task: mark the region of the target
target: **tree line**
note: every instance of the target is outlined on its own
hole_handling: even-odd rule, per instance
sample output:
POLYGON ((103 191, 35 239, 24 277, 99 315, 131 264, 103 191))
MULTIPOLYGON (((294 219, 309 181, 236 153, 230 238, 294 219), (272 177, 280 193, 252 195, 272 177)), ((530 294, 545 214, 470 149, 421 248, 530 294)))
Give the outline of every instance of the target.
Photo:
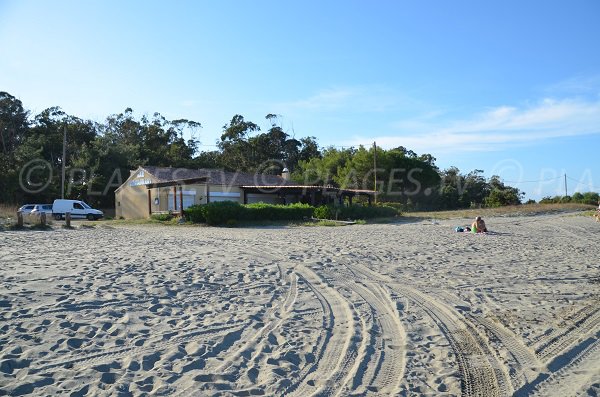
POLYGON ((257 172, 277 174, 287 167, 296 183, 307 185, 328 185, 345 188, 379 190, 378 200, 402 203, 405 209, 448 209, 519 204, 524 194, 514 187, 506 186, 497 175, 486 180, 481 169, 464 174, 454 167, 441 171, 435 164, 436 158, 429 154, 418 154, 404 147, 385 149, 377 147, 339 148, 333 147, 321 148, 314 136, 297 138, 283 130, 276 114, 266 114, 268 127, 265 132, 255 123, 237 114, 224 126, 215 150, 201 151, 198 137, 202 125, 198 122, 186 119, 168 120, 159 113, 137 117, 130 107, 121 113, 110 115, 102 122, 87 120, 66 113, 58 107, 51 107, 33 116, 20 100, 6 92, 0 92, 0 203, 50 202, 61 195, 61 172, 63 161, 63 138, 66 132, 66 176, 65 197, 84 200, 100 208, 114 207, 114 190, 129 177, 129 172, 141 165, 193 168, 217 168, 230 171, 257 172))

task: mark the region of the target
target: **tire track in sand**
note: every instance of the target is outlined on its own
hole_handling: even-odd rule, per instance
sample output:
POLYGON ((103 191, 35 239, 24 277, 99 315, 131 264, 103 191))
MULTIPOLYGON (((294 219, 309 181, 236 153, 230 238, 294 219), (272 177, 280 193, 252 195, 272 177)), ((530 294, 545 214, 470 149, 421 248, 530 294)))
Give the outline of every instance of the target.
POLYGON ((487 341, 477 332, 475 328, 464 319, 460 318, 442 304, 423 293, 412 288, 402 285, 396 285, 392 289, 400 294, 405 296, 422 308, 432 319, 446 336, 456 356, 461 377, 461 388, 463 396, 499 397, 512 394, 512 388, 508 375, 494 355, 487 341))
POLYGON ((394 395, 400 392, 400 385, 403 378, 406 359, 405 354, 406 335, 394 303, 388 293, 378 283, 349 283, 352 290, 359 294, 374 310, 374 319, 379 325, 381 331, 377 338, 376 345, 381 347, 376 355, 362 365, 367 368, 364 379, 368 382, 363 385, 367 391, 379 394, 394 395))
POLYGON ((437 325, 447 338, 456 356, 459 367, 462 395, 466 397, 476 396, 487 397, 497 397, 511 395, 513 390, 507 371, 495 356, 489 343, 475 328, 467 319, 459 317, 453 310, 437 300, 409 286, 388 280, 381 275, 360 264, 356 263, 351 266, 354 271, 362 273, 367 279, 380 281, 390 286, 391 290, 411 300, 427 313, 437 325))
POLYGON ((513 361, 514 374, 511 374, 512 385, 515 389, 519 387, 524 383, 529 382, 534 379, 543 365, 538 359, 531 349, 527 347, 524 343, 517 338, 514 333, 490 319, 470 315, 469 317, 471 320, 480 324, 499 341, 512 357, 513 361))
MULTIPOLYGON (((473 314, 467 312, 463 314, 474 324, 478 324, 485 329, 485 331, 490 339, 499 342, 504 349, 509 353, 510 369, 509 374, 512 386, 515 390, 536 378, 540 369, 544 367, 532 349, 525 345, 521 339, 517 337, 514 333, 505 327, 496 319, 473 314)), ((451 294, 444 294, 446 301, 456 306, 462 304, 451 294)), ((499 308, 486 294, 480 294, 481 298, 486 302, 489 307, 499 308)))
POLYGON ((352 374, 350 368, 355 360, 356 351, 351 346, 353 341, 356 337, 355 332, 355 321, 353 311, 348 301, 337 291, 321 279, 313 270, 302 264, 295 264, 294 268, 313 291, 324 307, 328 307, 330 326, 327 331, 329 337, 324 339, 323 349, 319 357, 311 367, 307 369, 306 374, 300 377, 297 383, 288 389, 291 396, 305 397, 311 395, 337 396, 341 394, 345 384, 350 379, 352 374))
POLYGON ((515 397, 528 396, 543 396, 551 394, 563 396, 579 394, 578 392, 600 379, 600 374, 598 371, 598 364, 600 361, 600 330, 593 336, 586 339, 561 356, 557 356, 548 366, 550 373, 541 373, 538 378, 515 392, 515 397))
POLYGON ((600 324, 600 308, 593 306, 587 306, 580 311, 574 319, 572 325, 565 329, 560 330, 560 332, 553 332, 547 339, 536 348, 536 353, 541 361, 548 361, 565 350, 580 338, 597 330, 600 324))
POLYGON ((353 371, 354 375, 350 390, 345 390, 346 394, 351 391, 357 395, 366 395, 371 393, 393 395, 400 393, 400 385, 403 379, 406 360, 405 352, 406 334, 398 313, 396 303, 392 301, 391 296, 378 282, 360 281, 365 279, 364 275, 356 272, 349 266, 343 262, 339 262, 345 269, 337 267, 334 271, 328 271, 324 272, 334 283, 358 295, 370 309, 370 315, 373 321, 369 333, 362 336, 365 340, 369 339, 369 345, 375 351, 370 354, 360 354, 353 371))

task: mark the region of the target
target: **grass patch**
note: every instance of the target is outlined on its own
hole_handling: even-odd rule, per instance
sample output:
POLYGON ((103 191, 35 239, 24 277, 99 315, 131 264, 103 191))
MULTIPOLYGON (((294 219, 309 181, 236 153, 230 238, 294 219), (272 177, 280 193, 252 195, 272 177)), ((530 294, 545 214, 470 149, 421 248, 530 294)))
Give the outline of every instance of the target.
POLYGON ((469 209, 447 211, 417 212, 405 212, 402 216, 406 218, 416 218, 437 219, 444 220, 448 219, 473 218, 477 216, 488 217, 509 217, 530 216, 546 214, 571 213, 593 210, 594 206, 574 203, 540 204, 535 204, 526 204, 514 206, 509 206, 493 208, 469 209))
POLYGON ((172 226, 180 224, 179 222, 179 218, 173 218, 167 221, 161 221, 156 219, 148 218, 142 219, 116 219, 110 220, 96 221, 95 224, 100 224, 103 226, 136 225, 170 225, 172 226))
POLYGON ((165 222, 171 221, 174 217, 172 214, 168 213, 163 213, 159 214, 153 214, 151 215, 151 219, 156 221, 165 222))
POLYGON ((593 217, 597 214, 597 210, 595 209, 593 210, 583 211, 583 212, 575 214, 574 215, 582 216, 586 216, 593 217))
POLYGON ((337 227, 346 226, 348 225, 334 220, 328 220, 322 219, 324 220, 320 220, 309 222, 305 222, 301 224, 301 226, 305 226, 316 227, 320 226, 323 227, 337 227))
MULTIPOLYGON (((306 220, 294 220, 290 221, 282 220, 249 220, 235 221, 233 220, 217 226, 235 228, 270 227, 287 227, 310 226, 347 226, 347 224, 333 220, 318 220, 314 221, 306 220)), ((195 227, 212 227, 205 223, 197 223, 189 222, 181 223, 178 217, 168 221, 160 221, 153 219, 131 219, 127 220, 121 219, 97 221, 93 223, 86 223, 80 227, 92 227, 111 228, 121 226, 137 225, 142 226, 172 226, 195 227)), ((354 221, 354 224, 360 225, 369 224, 381 224, 398 222, 400 218, 378 218, 366 220, 361 219, 354 221)))
POLYGON ((28 230, 29 228, 29 226, 25 225, 21 225, 21 226, 15 223, 13 224, 11 224, 6 227, 6 230, 13 231, 19 231, 28 230))
MULTIPOLYGON (((213 226, 222 227, 247 228, 256 227, 285 227, 298 226, 302 224, 302 221, 295 221, 273 220, 254 220, 238 221, 232 220, 220 225, 215 225, 213 226)), ((195 226, 200 226, 209 227, 212 225, 204 224, 192 224, 195 226)))
POLYGON ((388 224, 397 223, 402 219, 402 215, 397 217, 390 217, 376 218, 364 220, 358 220, 357 219, 356 224, 388 224))
POLYGON ((45 224, 37 223, 32 225, 28 228, 31 230, 46 231, 53 230, 53 227, 49 224, 45 224))
POLYGON ((50 225, 48 224, 43 225, 39 223, 34 224, 30 225, 26 225, 20 226, 15 223, 8 226, 3 230, 16 231, 51 231, 55 229, 50 225))
POLYGON ((14 205, 0 204, 0 219, 16 219, 19 206, 14 205))

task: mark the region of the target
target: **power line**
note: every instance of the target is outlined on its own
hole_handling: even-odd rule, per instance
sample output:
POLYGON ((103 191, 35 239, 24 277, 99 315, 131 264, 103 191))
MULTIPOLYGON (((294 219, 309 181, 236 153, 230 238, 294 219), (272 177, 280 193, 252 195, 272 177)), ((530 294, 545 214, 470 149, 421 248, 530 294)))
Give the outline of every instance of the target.
POLYGON ((553 178, 547 179, 536 180, 518 181, 509 181, 503 180, 504 183, 533 183, 546 182, 561 179, 559 178, 563 178, 562 174, 561 176, 553 178))
POLYGON ((600 187, 596 187, 590 184, 587 184, 573 178, 567 176, 567 180, 568 179, 572 181, 577 182, 578 185, 576 186, 582 185, 586 187, 588 187, 594 190, 596 190, 600 191, 600 187))

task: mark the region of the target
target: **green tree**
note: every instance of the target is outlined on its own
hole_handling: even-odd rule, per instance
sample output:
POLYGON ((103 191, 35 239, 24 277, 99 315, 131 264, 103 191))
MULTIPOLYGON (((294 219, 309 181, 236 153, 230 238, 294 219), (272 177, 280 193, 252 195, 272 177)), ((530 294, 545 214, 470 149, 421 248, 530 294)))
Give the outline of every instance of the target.
POLYGON ((299 183, 309 185, 332 185, 336 186, 339 179, 338 170, 342 169, 347 162, 351 161, 356 149, 352 148, 344 149, 339 150, 333 147, 324 150, 321 157, 314 157, 307 160, 300 160, 296 169, 292 174, 292 179, 299 183))
POLYGON ((253 167, 255 157, 250 144, 247 139, 250 133, 260 131, 260 127, 256 124, 252 122, 244 120, 244 117, 240 115, 234 115, 230 122, 223 126, 223 132, 218 146, 221 151, 221 163, 225 169, 231 170, 250 171, 253 167))
POLYGON ((3 188, 0 191, 0 202, 5 202, 14 203, 19 201, 22 194, 19 188, 19 166, 26 163, 17 164, 16 154, 16 150, 25 139, 29 129, 29 124, 28 120, 29 112, 24 109, 22 102, 13 96, 6 92, 0 92, 0 170, 0 184, 3 188))
POLYGON ((489 185, 490 192, 484 200, 486 207, 495 207, 521 204, 521 199, 525 195, 516 188, 504 185, 498 176, 495 175, 490 178, 489 185))
POLYGON ((598 193, 594 192, 587 192, 583 194, 582 203, 592 205, 597 205, 600 199, 600 195, 598 193))

